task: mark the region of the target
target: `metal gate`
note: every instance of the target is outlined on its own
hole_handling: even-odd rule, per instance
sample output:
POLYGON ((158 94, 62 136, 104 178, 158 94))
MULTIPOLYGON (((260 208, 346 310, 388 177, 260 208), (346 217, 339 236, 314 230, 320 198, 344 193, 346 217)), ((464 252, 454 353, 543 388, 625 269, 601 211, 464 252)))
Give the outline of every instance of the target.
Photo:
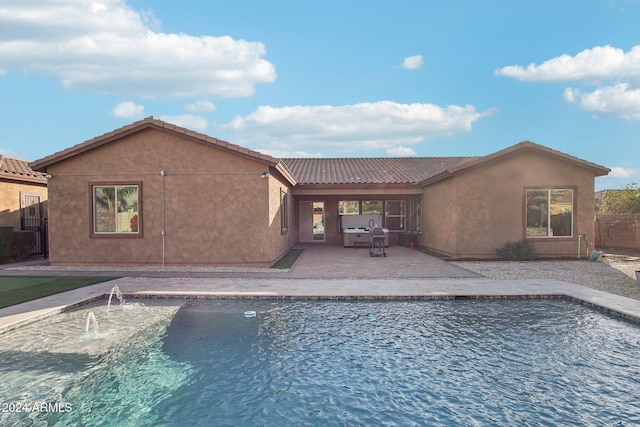
POLYGON ((48 222, 47 218, 42 218, 42 207, 40 195, 28 194, 23 193, 21 199, 21 229, 35 232, 35 241, 32 249, 30 255, 42 255, 45 259, 48 255, 48 222))

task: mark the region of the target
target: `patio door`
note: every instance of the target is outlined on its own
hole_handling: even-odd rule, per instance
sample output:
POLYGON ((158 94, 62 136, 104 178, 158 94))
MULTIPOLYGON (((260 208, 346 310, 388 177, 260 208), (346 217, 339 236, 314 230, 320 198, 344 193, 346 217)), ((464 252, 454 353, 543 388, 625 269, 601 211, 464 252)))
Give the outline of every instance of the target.
POLYGON ((325 242, 325 211, 324 202, 317 202, 301 201, 299 207, 299 216, 300 242, 325 242))

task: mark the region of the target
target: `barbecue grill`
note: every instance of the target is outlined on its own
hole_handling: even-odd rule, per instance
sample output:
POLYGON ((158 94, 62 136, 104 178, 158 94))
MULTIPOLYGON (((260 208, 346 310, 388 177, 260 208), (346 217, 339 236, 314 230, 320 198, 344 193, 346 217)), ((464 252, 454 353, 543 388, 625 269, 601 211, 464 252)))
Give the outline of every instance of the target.
POLYGON ((386 232, 383 228, 375 227, 370 232, 370 237, 369 252, 371 257, 376 256, 382 256, 386 257, 385 243, 386 241, 386 232))

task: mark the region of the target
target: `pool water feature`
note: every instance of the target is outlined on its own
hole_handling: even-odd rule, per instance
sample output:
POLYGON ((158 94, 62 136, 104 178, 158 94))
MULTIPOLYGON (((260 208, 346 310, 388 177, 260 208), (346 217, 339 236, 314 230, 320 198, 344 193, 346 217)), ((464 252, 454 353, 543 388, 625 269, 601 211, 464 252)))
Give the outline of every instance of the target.
POLYGON ((640 420, 640 382, 636 376, 640 349, 640 327, 566 300, 486 300, 387 302, 253 301, 145 301, 144 305, 101 314, 94 306, 62 315, 65 319, 41 322, 0 335, 0 393, 8 402, 43 400, 69 404, 71 411, 42 413, 0 413, 0 425, 31 419, 54 425, 334 425, 338 424, 379 425, 632 425, 640 420), (88 309, 94 310, 100 324, 100 336, 92 340, 80 339, 88 309), (46 343, 36 344, 34 337, 52 335, 43 331, 52 327, 58 335, 46 343), (244 317, 245 311, 256 311, 256 317, 244 317))
POLYGON ((92 327, 93 329, 93 336, 96 337, 99 335, 99 328, 95 314, 93 311, 89 311, 87 315, 87 317, 85 329, 85 333, 83 337, 87 338, 91 337, 90 332, 92 327))
POLYGON ((120 302, 121 307, 125 306, 124 305, 124 299, 123 294, 120 290, 120 289, 118 285, 114 285, 109 295, 107 306, 107 311, 110 311, 111 304, 113 296, 115 295, 116 297, 120 302))

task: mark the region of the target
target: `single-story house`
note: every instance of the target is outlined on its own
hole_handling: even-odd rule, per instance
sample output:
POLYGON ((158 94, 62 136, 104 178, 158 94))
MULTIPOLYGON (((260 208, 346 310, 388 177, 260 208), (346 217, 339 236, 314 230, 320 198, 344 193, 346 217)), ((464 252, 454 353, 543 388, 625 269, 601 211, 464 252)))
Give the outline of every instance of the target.
POLYGON ((352 158, 278 159, 152 118, 147 118, 31 163, 33 170, 49 175, 50 262, 55 265, 111 264, 271 266, 298 242, 351 246, 355 242, 346 238, 354 230, 376 226, 387 229, 389 245, 397 244, 408 236, 419 245, 453 257, 492 258, 505 243, 525 239, 534 242, 539 256, 576 256, 578 246, 594 237, 594 178, 609 173, 609 169, 527 141, 483 157, 352 158))

